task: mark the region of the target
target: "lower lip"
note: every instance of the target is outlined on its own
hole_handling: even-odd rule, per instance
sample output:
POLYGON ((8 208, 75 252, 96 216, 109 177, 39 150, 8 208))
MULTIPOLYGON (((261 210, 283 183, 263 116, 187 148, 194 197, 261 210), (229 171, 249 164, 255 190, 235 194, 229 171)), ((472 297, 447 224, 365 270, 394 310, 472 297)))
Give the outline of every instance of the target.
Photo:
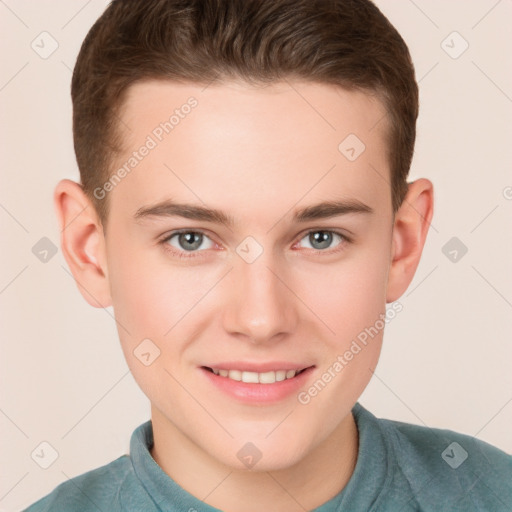
POLYGON ((209 381, 219 389, 230 396, 240 401, 247 403, 267 403, 276 402, 284 399, 297 392, 306 382, 315 367, 308 368, 301 373, 292 378, 270 384, 246 383, 217 375, 210 371, 202 367, 198 369, 209 379, 209 381))

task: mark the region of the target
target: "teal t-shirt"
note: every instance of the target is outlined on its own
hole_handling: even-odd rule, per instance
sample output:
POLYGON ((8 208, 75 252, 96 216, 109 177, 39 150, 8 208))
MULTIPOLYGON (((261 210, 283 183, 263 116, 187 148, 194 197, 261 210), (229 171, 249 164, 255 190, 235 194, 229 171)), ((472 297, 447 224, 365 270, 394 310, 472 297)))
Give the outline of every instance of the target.
MULTIPOLYGON (((314 510, 314 512, 372 511, 385 512, 438 511, 453 512, 490 511, 495 512, 512 511, 512 456, 487 443, 463 434, 390 420, 378 419, 357 402, 352 410, 359 433, 359 449, 355 470, 346 486, 338 495, 314 510)), ((170 478, 156 463, 150 453, 153 442, 152 423, 148 420, 133 432, 130 443, 130 455, 124 455, 106 465, 78 476, 59 485, 53 492, 27 508, 24 512, 121 512, 186 512, 193 510, 200 512, 216 512, 220 510, 206 504, 186 491, 170 478)))

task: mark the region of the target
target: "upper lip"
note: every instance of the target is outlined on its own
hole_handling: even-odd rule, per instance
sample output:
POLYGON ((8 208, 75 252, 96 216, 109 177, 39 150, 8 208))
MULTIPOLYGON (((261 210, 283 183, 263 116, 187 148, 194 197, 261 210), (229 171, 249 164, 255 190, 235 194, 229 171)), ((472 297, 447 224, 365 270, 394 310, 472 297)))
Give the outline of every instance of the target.
POLYGON ((260 363, 243 361, 231 361, 227 362, 220 362, 206 366, 207 368, 229 370, 236 370, 261 373, 280 370, 295 370, 297 371, 302 370, 315 365, 303 363, 296 363, 281 361, 273 361, 260 363))

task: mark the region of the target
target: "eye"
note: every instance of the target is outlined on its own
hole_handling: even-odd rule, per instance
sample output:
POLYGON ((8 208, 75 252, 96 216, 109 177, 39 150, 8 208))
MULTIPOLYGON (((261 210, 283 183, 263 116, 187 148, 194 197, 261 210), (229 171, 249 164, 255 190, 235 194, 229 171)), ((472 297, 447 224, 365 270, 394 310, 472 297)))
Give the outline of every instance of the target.
MULTIPOLYGON (((174 231, 159 242, 164 246, 164 248, 175 256, 181 258, 185 258, 197 256, 204 250, 213 248, 217 245, 204 233, 200 231, 188 230, 174 231)), ((310 245, 305 247, 312 249, 318 253, 323 252, 336 252, 344 249, 346 244, 352 241, 345 235, 334 231, 318 229, 309 231, 299 242, 305 241, 310 245), (332 251, 326 251, 332 247, 334 241, 338 242, 332 251)))
POLYGON ((344 242, 349 242, 348 238, 340 233, 334 231, 324 230, 314 230, 308 232, 301 240, 306 240, 310 244, 309 248, 316 250, 322 251, 331 247, 334 241, 338 240, 339 241, 338 245, 344 245, 344 242))
POLYGON ((179 256, 188 256, 182 253, 189 253, 198 252, 199 249, 211 249, 215 244, 205 234, 199 231, 187 231, 185 230, 172 233, 161 241, 162 244, 173 247, 172 252, 178 253, 179 256), (205 240, 209 240, 210 244, 205 246, 205 240))

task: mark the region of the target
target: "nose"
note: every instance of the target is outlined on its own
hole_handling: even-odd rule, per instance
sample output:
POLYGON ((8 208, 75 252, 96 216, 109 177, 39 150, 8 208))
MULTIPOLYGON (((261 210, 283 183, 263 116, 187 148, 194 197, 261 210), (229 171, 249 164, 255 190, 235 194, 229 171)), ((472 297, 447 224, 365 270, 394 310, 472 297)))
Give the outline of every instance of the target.
POLYGON ((248 341, 258 345, 267 342, 275 342, 278 338, 294 332, 298 322, 297 298, 293 291, 293 285, 289 273, 285 271, 273 261, 271 255, 265 251, 256 261, 249 263, 240 258, 235 263, 233 270, 229 273, 228 280, 225 284, 226 301, 223 311, 223 325, 226 332, 244 338, 248 341))

